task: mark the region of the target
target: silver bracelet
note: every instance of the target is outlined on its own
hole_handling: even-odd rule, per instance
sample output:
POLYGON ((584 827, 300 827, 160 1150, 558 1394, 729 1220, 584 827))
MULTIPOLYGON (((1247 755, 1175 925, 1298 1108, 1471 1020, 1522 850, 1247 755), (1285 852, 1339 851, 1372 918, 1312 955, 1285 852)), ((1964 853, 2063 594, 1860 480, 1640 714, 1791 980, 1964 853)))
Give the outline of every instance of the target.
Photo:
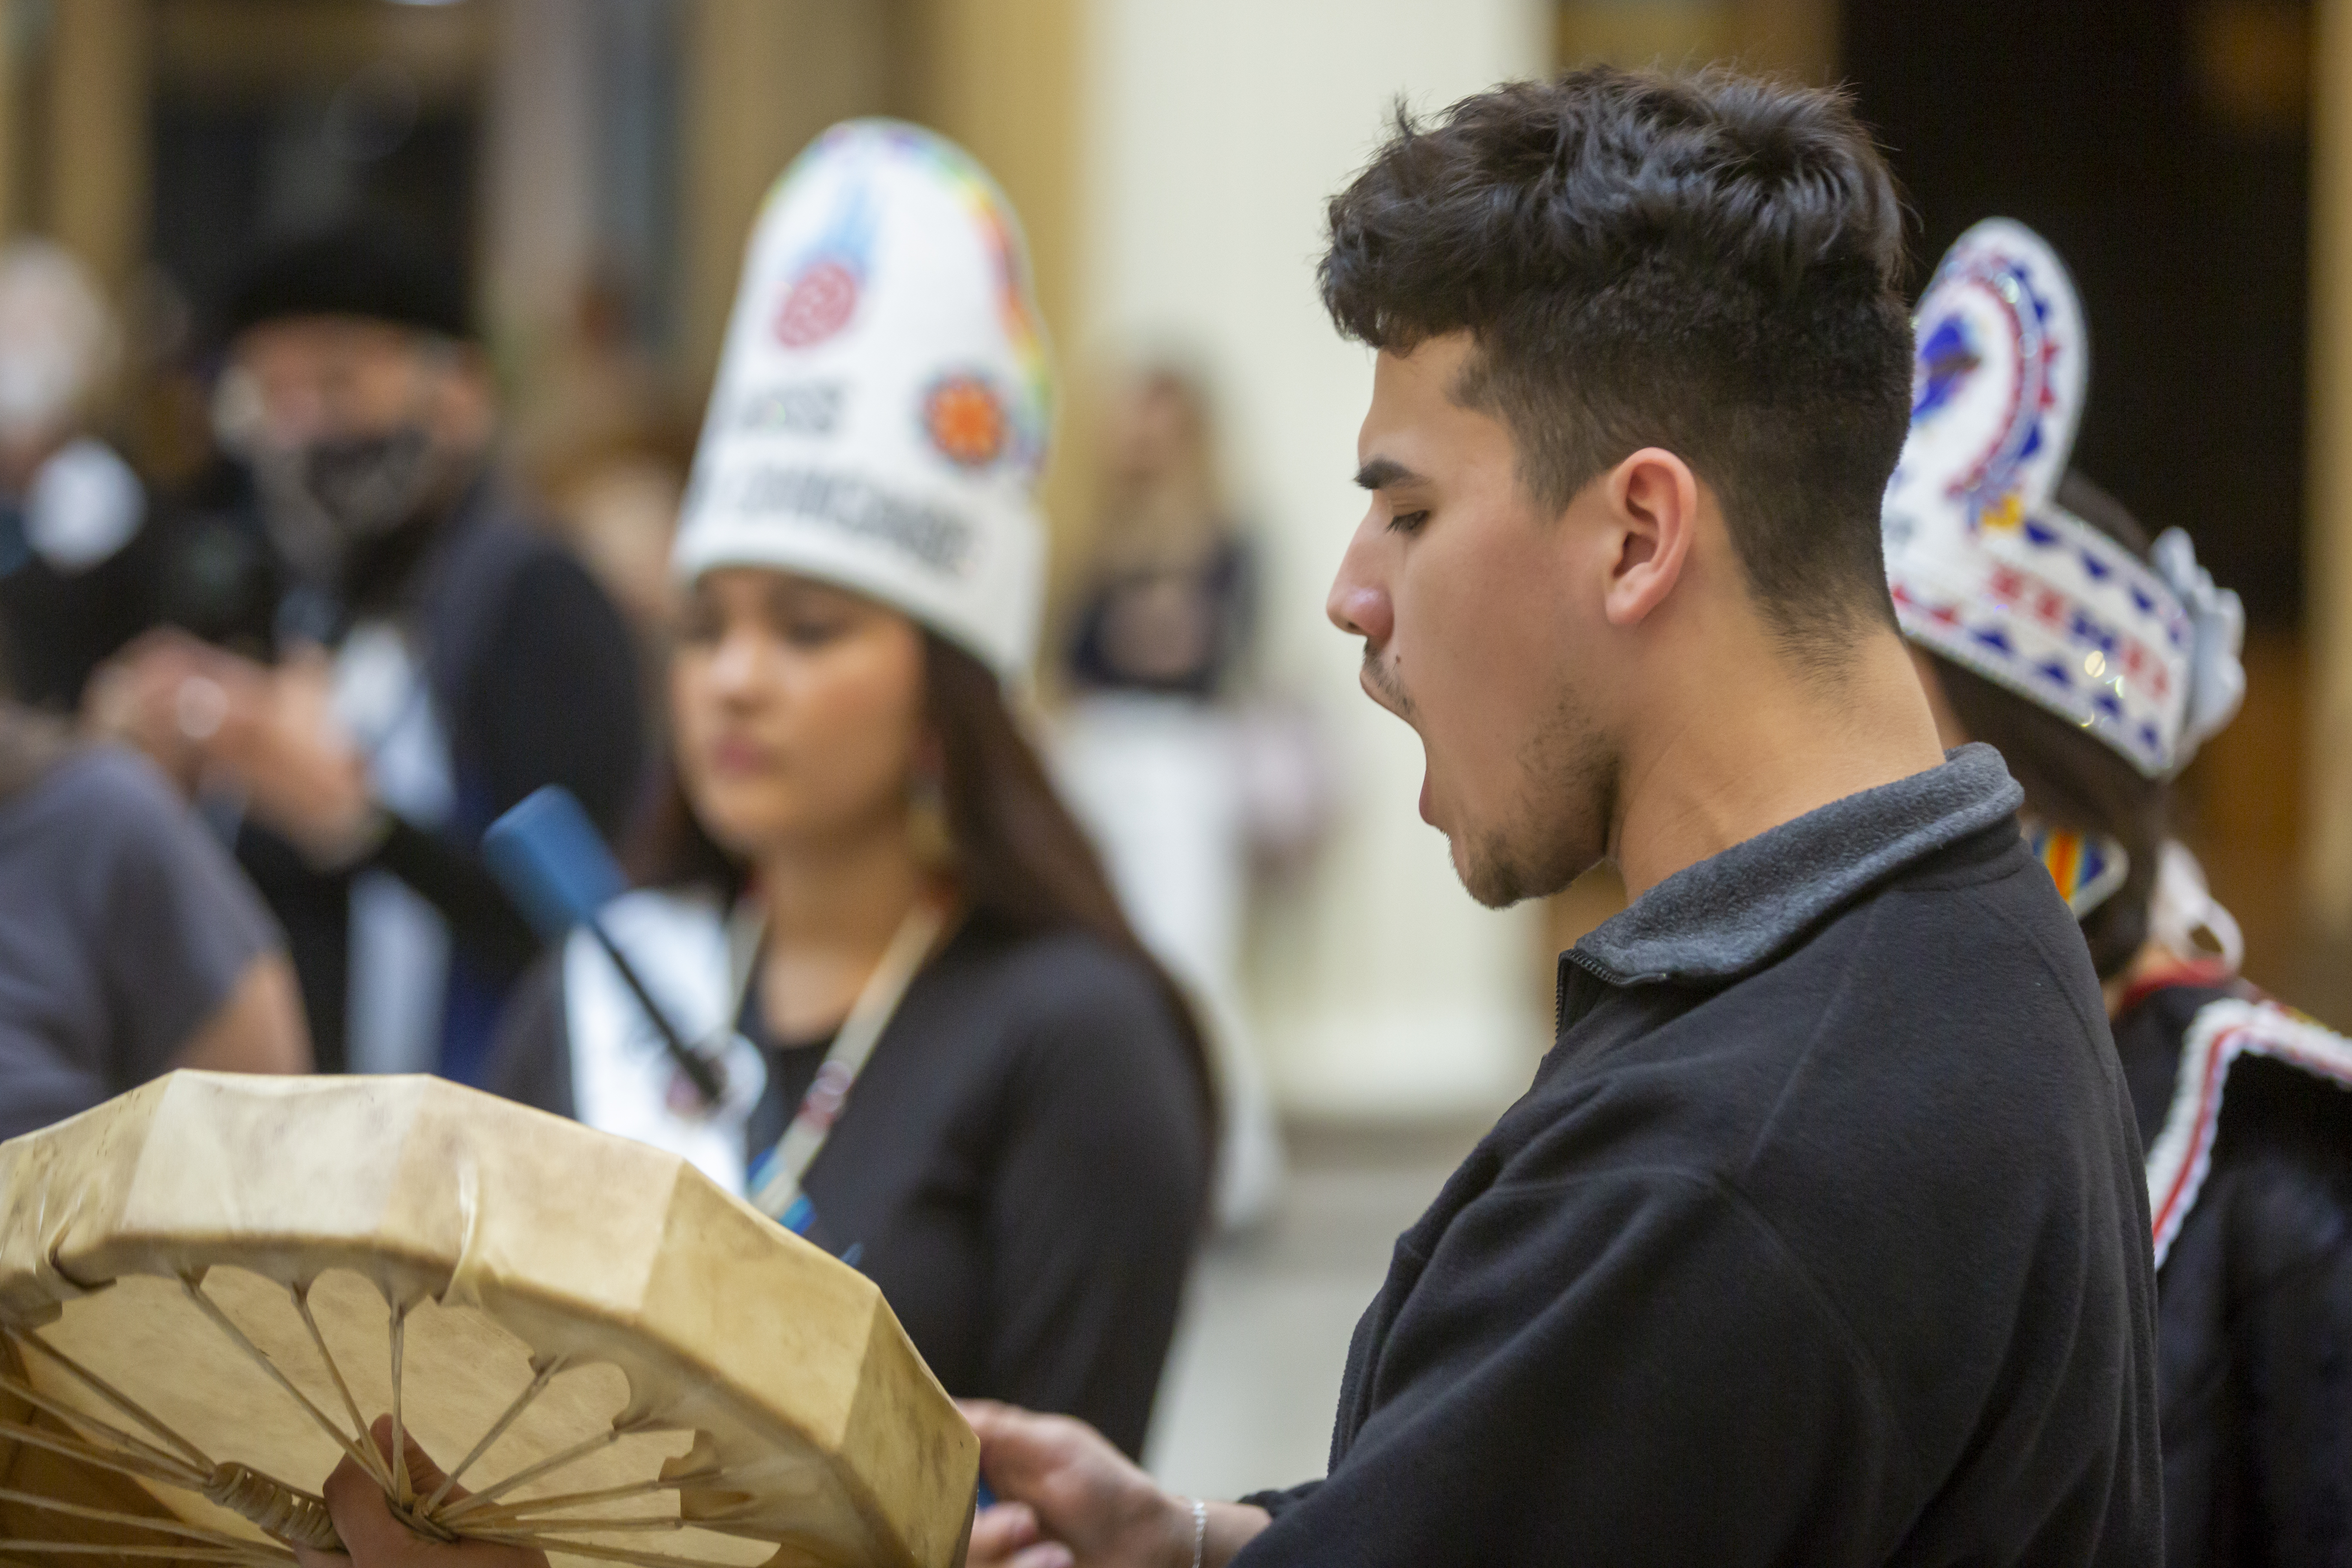
POLYGON ((1192 1568, 1203 1568, 1208 1516, 1206 1501, 1196 1498, 1190 1500, 1194 1526, 1194 1532, 1192 1568))

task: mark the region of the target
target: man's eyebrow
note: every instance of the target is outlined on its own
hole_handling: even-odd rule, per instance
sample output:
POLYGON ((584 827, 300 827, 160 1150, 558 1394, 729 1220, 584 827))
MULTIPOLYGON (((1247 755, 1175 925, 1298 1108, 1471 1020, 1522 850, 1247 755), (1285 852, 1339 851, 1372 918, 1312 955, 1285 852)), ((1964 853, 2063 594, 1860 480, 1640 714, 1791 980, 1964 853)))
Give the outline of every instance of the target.
POLYGON ((1422 477, 1394 460, 1384 458, 1375 458, 1362 466, 1355 477, 1355 484, 1368 491, 1377 491, 1392 486, 1420 480, 1422 477))

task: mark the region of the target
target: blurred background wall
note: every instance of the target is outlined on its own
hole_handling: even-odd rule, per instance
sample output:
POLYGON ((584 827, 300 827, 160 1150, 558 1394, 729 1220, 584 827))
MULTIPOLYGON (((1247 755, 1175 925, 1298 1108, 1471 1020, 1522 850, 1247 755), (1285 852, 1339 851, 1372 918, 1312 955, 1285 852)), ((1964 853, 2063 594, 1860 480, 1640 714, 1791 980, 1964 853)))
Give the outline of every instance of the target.
MULTIPOLYGON (((1426 110, 1496 79, 1594 59, 1678 65, 1726 58, 1853 87, 1912 195, 1916 285, 1948 240, 1980 216, 2007 212, 2049 233, 2082 279, 2095 363, 2080 463, 2156 528, 2182 524, 2252 616, 2248 710, 2191 771, 2186 830, 2249 933, 2253 974, 2340 1024, 2352 1019, 2352 0, 2116 0, 2095 8, 2004 0, 0 0, 0 230, 53 234, 94 262, 128 307, 133 347, 113 423, 134 458, 166 484, 205 459, 203 309, 247 241, 366 204, 386 207, 469 255, 517 412, 518 459, 550 493, 566 494, 625 453, 674 503, 754 207, 797 148, 835 118, 880 111, 927 121, 970 145, 1023 211, 1071 391, 1047 500, 1066 559, 1084 545, 1101 366, 1139 351, 1177 355, 1215 397, 1232 490, 1264 543, 1262 682, 1318 715, 1338 786, 1320 852, 1258 900, 1246 997, 1281 1100, 1296 1113, 1344 1117, 1467 1113, 1510 1094, 1548 1036, 1550 952, 1612 907, 1605 877, 1535 912, 1475 910, 1413 811, 1418 748, 1354 691, 1352 648, 1321 622, 1323 584, 1360 506, 1348 480, 1370 365, 1328 331, 1312 290, 1320 203, 1366 155, 1398 98, 1426 110)), ((615 557, 657 591, 652 555, 615 557)))
POLYGON ((1471 1110, 1515 1093, 1547 1028, 1548 985, 1530 983, 1533 911, 1480 911, 1459 890, 1441 840, 1417 819, 1421 750, 1408 731, 1356 690, 1360 650, 1328 626, 1321 607, 1338 554, 1363 504, 1353 485, 1356 427, 1370 397, 1370 355, 1336 337, 1318 306, 1312 277, 1325 201, 1370 154, 1399 95, 1427 110, 1504 78, 1543 68, 1550 19, 1533 0, 1365 0, 1266 5, 1261 0, 1108 0, 1092 7, 1085 78, 1083 309, 1066 340, 1083 366, 1126 349, 1171 347, 1193 362, 1218 395, 1229 468, 1264 544, 1262 657, 1267 681, 1311 698, 1327 714, 1338 779, 1337 820, 1306 877, 1264 900, 1253 963, 1258 1028, 1280 1097, 1296 1111, 1471 1110))

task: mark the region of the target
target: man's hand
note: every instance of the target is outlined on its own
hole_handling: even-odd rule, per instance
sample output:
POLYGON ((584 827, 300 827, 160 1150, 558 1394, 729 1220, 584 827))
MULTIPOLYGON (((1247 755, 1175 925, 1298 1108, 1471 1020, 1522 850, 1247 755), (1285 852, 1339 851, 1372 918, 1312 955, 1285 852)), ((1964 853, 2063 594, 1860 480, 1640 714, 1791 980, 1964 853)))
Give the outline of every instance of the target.
POLYGON ((136 743, 188 788, 201 781, 230 784, 245 795, 247 810, 323 865, 341 865, 364 850, 377 818, 364 761, 332 713, 330 661, 316 647, 296 649, 277 668, 267 667, 168 630, 148 635, 119 658, 94 687, 89 712, 94 726, 136 743))
MULTIPOLYGON (((347 1457, 331 1476, 322 1490, 337 1531, 349 1555, 299 1546, 294 1549, 299 1568, 547 1568, 547 1556, 535 1551, 476 1542, 446 1544, 421 1539, 393 1516, 378 1481, 347 1457)), ((428 1496, 441 1485, 446 1477, 414 1440, 404 1436, 405 1461, 416 1491, 428 1496)), ((389 1416, 378 1418, 371 1433, 378 1449, 389 1461, 391 1427, 389 1416)), ((450 1489, 451 1500, 468 1495, 462 1487, 450 1489)))
POLYGON ((366 835, 375 817, 365 762, 331 710, 332 680, 330 663, 322 650, 306 645, 272 669, 215 650, 184 690, 204 693, 207 679, 222 692, 219 723, 204 745, 208 764, 231 777, 246 795, 247 809, 324 866, 343 864, 367 847, 366 835))
MULTIPOLYGON (((1192 1568, 1196 1526, 1192 1503, 1164 1492, 1089 1426, 1066 1417, 1041 1415, 990 1401, 963 1402, 961 1409, 982 1439, 982 1471, 1003 1501, 982 1511, 974 1522, 967 1568, 1192 1568)), ((1212 1504, 1204 1563, 1220 1565, 1268 1522, 1259 1509, 1212 1504)))
POLYGON ((89 732, 142 752, 187 795, 193 796, 200 786, 204 760, 201 749, 187 734, 174 699, 193 669, 194 652, 202 647, 183 633, 167 629, 146 634, 95 670, 84 694, 82 720, 89 732))

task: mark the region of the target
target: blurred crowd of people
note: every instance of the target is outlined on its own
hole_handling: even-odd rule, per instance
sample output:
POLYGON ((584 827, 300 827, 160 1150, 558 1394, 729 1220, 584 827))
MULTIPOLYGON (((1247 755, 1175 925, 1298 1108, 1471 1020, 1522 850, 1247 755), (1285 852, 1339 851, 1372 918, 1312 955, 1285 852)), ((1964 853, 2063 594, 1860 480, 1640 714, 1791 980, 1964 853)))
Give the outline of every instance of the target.
MULTIPOLYGON (((391 224, 364 219, 257 250, 171 376, 203 380, 209 456, 161 479, 141 474, 107 434, 124 403, 121 327, 89 269, 51 241, 22 239, 0 250, 0 631, 8 710, 68 752, 106 742, 140 754, 197 811, 189 826, 229 851, 267 906, 299 976, 307 1062, 322 1070, 430 1070, 479 1082, 499 1006, 538 942, 467 850, 488 822, 542 784, 563 785, 617 843, 658 795, 668 656, 681 604, 669 566, 692 442, 649 363, 632 347, 615 290, 592 284, 530 396, 511 413, 457 264, 391 224)), ((1156 363, 1118 374, 1097 533, 1060 645, 1045 650, 1075 699, 1052 719, 1056 767, 1135 919, 1215 1020, 1236 1121, 1255 1131, 1237 1213, 1255 1212, 1278 1165, 1263 1074, 1246 1046, 1235 986, 1251 868, 1309 844, 1323 787, 1305 719, 1250 723, 1251 552, 1216 478, 1206 388, 1190 371, 1156 363)), ((29 1102, 0 1110, 11 1133, 40 1122, 29 1102)), ((106 1074, 110 1092, 141 1073, 106 1074)))
POLYGON ((1067 614, 1047 614, 1045 529, 1029 498, 1045 458, 1054 393, 1014 221, 956 206, 986 176, 910 127, 846 127, 826 141, 765 212, 698 458, 609 291, 593 288, 523 399, 508 396, 457 260, 367 216, 258 246, 166 373, 201 390, 203 458, 143 477, 106 437, 122 354, 113 312, 85 267, 45 240, 0 250, 0 1135, 33 1131, 171 1068, 436 1073, 668 1147, 876 1279, 950 1387, 1078 1413, 1139 1451, 1196 1237, 1265 1214, 1282 1168, 1271 1098, 1243 1022, 1238 972, 1253 868, 1303 852, 1318 802, 1311 735, 1287 717, 1249 718, 1252 549, 1218 482, 1206 389, 1166 365, 1120 373, 1096 545, 1067 614), (534 926, 481 852, 490 825, 551 787, 571 797, 637 885, 574 940, 534 926), (834 489, 803 497, 796 529, 743 511, 743 485, 800 484, 777 452, 824 461, 834 489), (843 202, 864 203, 856 252, 829 260, 843 202), (1037 668, 1073 696, 1055 722, 1029 697, 1037 668))

